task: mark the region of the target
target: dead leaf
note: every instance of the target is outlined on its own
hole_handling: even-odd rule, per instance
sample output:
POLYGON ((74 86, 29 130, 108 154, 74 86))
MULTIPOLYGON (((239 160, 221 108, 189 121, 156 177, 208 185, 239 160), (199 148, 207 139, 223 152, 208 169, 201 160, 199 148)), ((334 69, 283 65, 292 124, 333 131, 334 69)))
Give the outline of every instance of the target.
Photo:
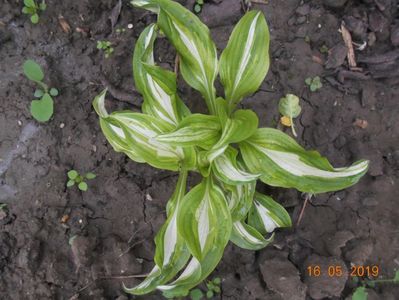
POLYGON ((368 124, 367 120, 359 119, 357 118, 353 124, 358 127, 363 129, 367 128, 368 124))
POLYGON ((65 223, 69 220, 70 216, 68 215, 63 215, 61 219, 61 223, 65 224, 63 223, 65 223))
POLYGON ((282 124, 287 127, 291 127, 292 123, 291 125, 291 121, 290 118, 286 116, 282 116, 280 119, 281 124, 282 124))
POLYGON ((71 29, 70 25, 68 23, 62 15, 61 14, 58 18, 60 26, 61 26, 62 30, 66 33, 70 33, 71 29))

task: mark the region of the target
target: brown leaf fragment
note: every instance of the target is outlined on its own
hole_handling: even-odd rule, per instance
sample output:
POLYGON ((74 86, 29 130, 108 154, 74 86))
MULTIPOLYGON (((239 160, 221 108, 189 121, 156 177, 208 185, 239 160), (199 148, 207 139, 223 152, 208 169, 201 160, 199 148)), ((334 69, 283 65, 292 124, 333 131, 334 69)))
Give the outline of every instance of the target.
POLYGON ((358 127, 363 129, 367 128, 368 124, 367 120, 365 120, 357 118, 353 124, 358 127))
POLYGON ((341 25, 341 31, 342 37, 346 46, 348 50, 347 56, 348 60, 348 63, 351 68, 357 66, 355 56, 354 50, 352 42, 352 38, 350 33, 346 27, 345 26, 344 21, 341 25))
POLYGON ((62 29, 65 33, 69 33, 71 32, 71 28, 67 21, 65 19, 61 14, 58 18, 59 22, 60 25, 62 29))

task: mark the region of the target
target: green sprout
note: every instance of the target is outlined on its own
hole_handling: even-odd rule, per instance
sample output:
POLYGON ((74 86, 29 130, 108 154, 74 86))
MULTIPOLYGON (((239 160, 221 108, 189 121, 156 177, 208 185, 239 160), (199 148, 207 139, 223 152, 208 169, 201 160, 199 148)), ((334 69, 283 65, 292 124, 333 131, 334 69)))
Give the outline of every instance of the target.
MULTIPOLYGON (((144 281, 135 287, 123 289, 129 294, 144 295, 158 289, 167 297, 183 297, 208 277, 219 263, 229 241, 241 248, 252 250, 261 249, 272 243, 276 228, 291 227, 291 217, 284 207, 269 196, 256 191, 257 180, 274 187, 293 188, 301 192, 314 194, 341 190, 356 184, 368 170, 368 161, 361 160, 348 167, 335 168, 323 157, 315 151, 306 150, 287 134, 274 128, 259 127, 259 118, 253 110, 240 108, 240 102, 257 91, 264 81, 270 65, 269 49, 270 37, 266 20, 262 12, 256 10, 247 12, 234 28, 226 47, 220 57, 208 29, 197 16, 175 1, 165 0, 133 0, 132 4, 158 14, 158 22, 147 26, 136 41, 133 57, 133 74, 136 89, 143 97, 142 112, 128 110, 108 112, 105 103, 107 90, 102 91, 93 101, 93 106, 98 116, 102 132, 115 151, 124 153, 135 162, 148 164, 155 168, 177 172, 178 176, 175 189, 166 206, 166 219, 155 238, 154 266, 144 281), (156 64, 154 53, 155 41, 162 33, 176 49, 179 56, 181 75, 185 82, 201 94, 208 109, 208 114, 191 112, 179 95, 176 73, 163 68, 156 64), (188 172, 195 173, 202 178, 198 184, 187 190, 188 172), (214 82, 219 78, 224 89, 223 97, 217 95, 214 82)), ((219 291, 217 281, 206 285, 214 293, 219 291)), ((298 108, 293 105, 288 114, 293 118, 298 112, 298 108)))
POLYGON ((31 15, 30 19, 33 24, 37 24, 39 21, 39 11, 45 11, 47 6, 44 0, 39 4, 37 4, 35 0, 24 0, 24 6, 22 10, 22 13, 31 15))
POLYGON ((33 94, 35 98, 41 98, 38 100, 32 100, 30 108, 31 115, 39 122, 46 122, 50 119, 53 114, 54 107, 54 102, 52 96, 54 97, 60 94, 56 88, 49 88, 48 85, 43 82, 44 76, 44 72, 39 64, 32 60, 26 60, 23 66, 23 70, 26 77, 30 80, 34 82, 39 86, 33 94))
POLYGON ((112 43, 109 41, 97 41, 97 49, 103 50, 105 58, 109 58, 112 54, 114 52, 114 48, 112 47, 112 43))
POLYGON ((198 14, 202 11, 202 7, 204 4, 204 0, 196 0, 194 5, 193 7, 193 11, 197 14, 198 14))
POLYGON ((222 280, 218 277, 217 277, 212 280, 206 283, 206 287, 207 289, 205 293, 200 289, 199 288, 193 289, 191 290, 189 295, 191 299, 192 300, 200 300, 204 298, 205 295, 207 299, 213 298, 215 294, 219 294, 221 291, 220 287, 221 281, 222 280))
POLYGON ((119 28, 115 28, 117 29, 115 30, 117 34, 121 34, 127 31, 126 30, 125 28, 117 27, 119 28))
POLYGON ((75 170, 72 170, 68 171, 67 175, 69 179, 66 185, 67 185, 68 188, 74 186, 76 183, 80 191, 87 191, 88 187, 87 183, 85 181, 86 179, 89 180, 96 178, 96 176, 94 173, 90 172, 86 173, 85 175, 81 175, 75 170))
POLYGON ((307 84, 312 92, 314 92, 322 88, 323 85, 322 84, 321 80, 319 76, 314 76, 316 77, 309 77, 305 79, 306 86, 307 84))
MULTIPOLYGON (((367 300, 368 298, 368 294, 366 289, 367 287, 372 288, 373 288, 378 284, 384 284, 388 283, 395 284, 399 284, 399 271, 398 269, 395 273, 394 277, 389 279, 379 279, 371 280, 367 279, 361 281, 361 286, 357 287, 355 291, 352 296, 352 300, 367 300)), ((359 281, 359 277, 354 277, 353 279, 357 282, 359 281)))

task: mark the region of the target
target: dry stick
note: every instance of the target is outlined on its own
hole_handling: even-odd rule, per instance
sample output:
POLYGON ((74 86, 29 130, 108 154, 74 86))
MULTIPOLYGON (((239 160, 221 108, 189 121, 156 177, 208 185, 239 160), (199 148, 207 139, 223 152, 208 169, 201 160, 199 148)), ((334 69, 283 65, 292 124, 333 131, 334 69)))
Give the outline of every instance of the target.
POLYGON ((304 214, 305 209, 308 203, 312 196, 312 194, 306 193, 305 198, 305 200, 302 207, 300 214, 296 223, 297 228, 298 227, 301 221, 304 214))
POLYGON ((347 59, 348 57, 348 63, 350 68, 356 68, 357 66, 355 56, 355 54, 352 42, 352 38, 350 33, 346 27, 344 22, 342 22, 341 27, 341 31, 342 37, 346 46, 348 50, 347 59))
POLYGON ((258 4, 268 4, 268 0, 250 0, 250 2, 258 4))

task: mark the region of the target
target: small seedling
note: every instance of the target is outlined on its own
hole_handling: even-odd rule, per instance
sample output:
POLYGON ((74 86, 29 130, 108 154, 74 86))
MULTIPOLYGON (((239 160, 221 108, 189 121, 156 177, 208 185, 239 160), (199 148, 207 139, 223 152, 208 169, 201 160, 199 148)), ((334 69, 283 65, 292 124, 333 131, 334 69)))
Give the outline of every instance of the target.
POLYGON ((198 14, 202 11, 202 7, 204 4, 204 0, 196 0, 194 5, 193 7, 193 11, 197 14, 198 14))
POLYGON ((75 170, 69 170, 67 174, 69 179, 67 183, 67 187, 71 187, 75 185, 76 183, 78 186, 79 190, 83 191, 87 191, 88 187, 87 183, 85 181, 86 179, 89 180, 96 178, 96 176, 94 173, 90 172, 86 173, 85 175, 81 175, 75 170))
POLYGON ((221 290, 220 288, 221 280, 218 276, 212 280, 207 282, 206 284, 207 290, 205 293, 200 289, 198 288, 191 290, 189 295, 190 295, 191 300, 200 300, 204 298, 205 295, 207 299, 213 298, 215 294, 219 294, 221 290))
POLYGON ((314 92, 322 88, 323 85, 322 84, 321 80, 319 76, 316 76, 312 78, 310 77, 306 78, 305 82, 309 87, 312 92, 314 92))
POLYGON ((291 94, 287 94, 285 97, 280 99, 279 106, 279 111, 282 116, 280 120, 283 125, 289 127, 291 127, 292 132, 295 137, 297 137, 297 133, 296 133, 294 124, 293 119, 294 118, 298 117, 301 111, 301 108, 299 104, 299 98, 295 95, 291 94))
POLYGON ((320 53, 324 54, 328 53, 329 49, 326 45, 324 45, 319 48, 320 53))
POLYGON ((121 27, 119 28, 118 28, 115 30, 117 34, 121 34, 127 31, 126 30, 126 29, 121 27))
POLYGON ((49 120, 53 114, 53 110, 54 102, 51 96, 57 96, 59 92, 56 88, 49 88, 48 85, 41 81, 44 79, 44 73, 40 65, 38 65, 35 61, 31 60, 26 60, 23 66, 23 70, 26 77, 30 80, 35 82, 40 88, 36 89, 33 96, 41 100, 32 100, 30 108, 31 115, 39 122, 45 122, 49 120))
MULTIPOLYGON (((137 295, 145 295, 159 288, 166 297, 183 297, 204 280, 217 266, 229 241, 244 249, 257 250, 262 249, 272 242, 275 228, 291 227, 291 218, 283 206, 268 196, 255 191, 257 179, 274 187, 294 188, 302 192, 314 194, 341 190, 355 184, 367 171, 369 161, 360 161, 347 168, 333 168, 327 159, 313 151, 307 151, 288 135, 274 128, 259 128, 259 119, 254 111, 237 107, 245 97, 256 92, 263 82, 269 68, 269 30, 262 11, 248 11, 234 28, 226 47, 218 60, 216 46, 207 27, 192 13, 177 2, 166 0, 134 0, 131 4, 158 13, 158 23, 147 25, 136 42, 133 58, 133 70, 136 90, 143 95, 142 113, 126 110, 109 113, 105 107, 106 89, 93 100, 93 105, 100 118, 100 126, 106 138, 116 151, 124 153, 134 161, 148 164, 156 168, 179 172, 176 187, 166 207, 167 218, 156 236, 155 265, 145 280, 134 288, 124 288, 126 292, 137 295), (155 40, 162 33, 176 49, 179 56, 181 76, 192 87, 202 93, 210 114, 192 113, 180 97, 175 73, 156 65, 154 57, 155 40), (202 181, 187 191, 187 178, 189 170, 201 175, 202 181), (224 89, 224 98, 218 97, 214 82, 219 76, 224 89)), ((209 297, 220 290, 217 280, 207 283, 209 297)))
MULTIPOLYGON (((399 284, 399 271, 398 269, 395 273, 394 277, 390 279, 380 279, 372 280, 364 279, 366 280, 361 280, 361 286, 357 287, 355 291, 352 296, 352 300, 367 300, 368 298, 368 294, 366 288, 366 287, 373 288, 378 284, 390 283, 393 284, 399 284)), ((359 282, 360 278, 356 277, 352 278, 357 282, 359 282)))
POLYGON ((114 48, 112 47, 112 43, 109 41, 97 41, 97 49, 103 50, 105 58, 109 58, 112 53, 114 52, 114 48))
POLYGON ((39 4, 37 4, 35 0, 24 0, 24 6, 22 10, 22 13, 31 15, 30 19, 33 24, 37 24, 39 21, 39 11, 45 11, 47 6, 44 0, 39 4))

